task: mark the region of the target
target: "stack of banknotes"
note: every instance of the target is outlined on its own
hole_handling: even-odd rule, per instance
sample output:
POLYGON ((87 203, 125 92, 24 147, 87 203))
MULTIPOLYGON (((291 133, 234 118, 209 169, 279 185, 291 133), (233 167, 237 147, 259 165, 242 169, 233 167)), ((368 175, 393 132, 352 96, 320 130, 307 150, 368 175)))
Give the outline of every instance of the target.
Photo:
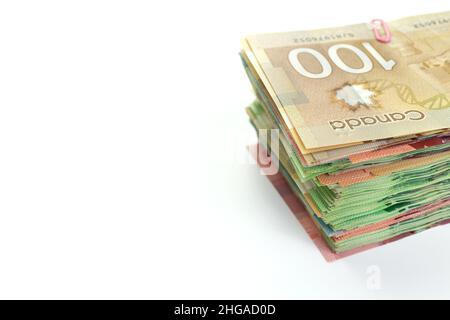
POLYGON ((248 36, 242 40, 241 58, 257 98, 246 110, 258 134, 260 147, 266 149, 277 172, 281 172, 294 193, 303 203, 329 247, 338 253, 424 230, 450 221, 450 12, 408 18, 386 23, 379 20, 362 24, 323 30, 280 33, 248 36))

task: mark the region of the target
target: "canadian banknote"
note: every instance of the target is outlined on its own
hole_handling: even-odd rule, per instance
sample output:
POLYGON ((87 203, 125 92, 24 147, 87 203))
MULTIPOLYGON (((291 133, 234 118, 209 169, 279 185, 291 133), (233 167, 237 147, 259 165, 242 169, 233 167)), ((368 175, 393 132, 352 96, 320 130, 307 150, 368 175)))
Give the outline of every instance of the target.
POLYGON ((327 150, 347 148, 345 155, 349 154, 348 148, 368 141, 379 141, 424 133, 446 131, 450 126, 450 12, 413 17, 387 23, 393 35, 391 43, 381 43, 374 38, 373 27, 370 23, 337 28, 303 32, 293 32, 250 36, 243 39, 243 59, 249 65, 250 71, 263 85, 277 118, 281 119, 289 136, 304 156, 313 153, 320 159, 309 159, 309 163, 319 162, 329 158, 327 150))

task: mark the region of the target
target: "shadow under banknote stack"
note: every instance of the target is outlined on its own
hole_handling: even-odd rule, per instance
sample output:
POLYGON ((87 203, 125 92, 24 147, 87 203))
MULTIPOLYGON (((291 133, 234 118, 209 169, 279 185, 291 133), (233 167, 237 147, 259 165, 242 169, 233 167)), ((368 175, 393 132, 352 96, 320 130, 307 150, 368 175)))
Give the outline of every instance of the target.
POLYGON ((328 245, 335 252, 342 252, 426 229, 450 220, 450 49, 450 12, 408 18, 388 23, 392 39, 388 44, 375 40, 373 24, 363 24, 331 29, 249 36, 242 40, 241 59, 258 99, 246 109, 252 124, 259 133, 260 142, 271 152, 272 160, 279 161, 279 169, 298 198, 302 201, 328 245))

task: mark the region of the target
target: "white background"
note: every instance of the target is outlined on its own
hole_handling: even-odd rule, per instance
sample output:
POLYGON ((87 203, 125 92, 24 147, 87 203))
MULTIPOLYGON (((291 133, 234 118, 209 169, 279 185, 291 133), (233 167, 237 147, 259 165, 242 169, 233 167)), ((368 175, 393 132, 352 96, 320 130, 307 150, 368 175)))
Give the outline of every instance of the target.
POLYGON ((278 1, 79 1, 6 1, 0 3, 0 298, 396 298, 450 298, 450 226, 440 227, 397 242, 332 263, 326 263, 269 182, 243 156, 246 144, 256 140, 243 108, 252 101, 252 94, 238 56, 240 38, 250 33, 257 33, 322 28, 370 21, 374 18, 393 19, 405 16, 449 10, 450 5, 443 1, 278 1), (370 287, 372 265, 379 269, 380 289, 370 287))

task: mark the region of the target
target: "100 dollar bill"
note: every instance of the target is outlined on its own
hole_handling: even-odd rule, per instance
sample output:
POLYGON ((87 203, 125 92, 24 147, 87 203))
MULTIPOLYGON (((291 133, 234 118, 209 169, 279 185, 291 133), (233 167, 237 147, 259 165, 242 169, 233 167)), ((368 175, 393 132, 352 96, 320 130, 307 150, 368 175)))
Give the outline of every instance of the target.
POLYGON ((344 145, 421 133, 450 128, 450 12, 436 14, 414 17, 395 21, 388 24, 392 34, 392 42, 385 44, 374 39, 373 28, 370 24, 364 24, 314 31, 249 36, 243 40, 243 52, 262 81, 273 102, 297 145, 301 145, 308 149, 331 149, 344 145))

